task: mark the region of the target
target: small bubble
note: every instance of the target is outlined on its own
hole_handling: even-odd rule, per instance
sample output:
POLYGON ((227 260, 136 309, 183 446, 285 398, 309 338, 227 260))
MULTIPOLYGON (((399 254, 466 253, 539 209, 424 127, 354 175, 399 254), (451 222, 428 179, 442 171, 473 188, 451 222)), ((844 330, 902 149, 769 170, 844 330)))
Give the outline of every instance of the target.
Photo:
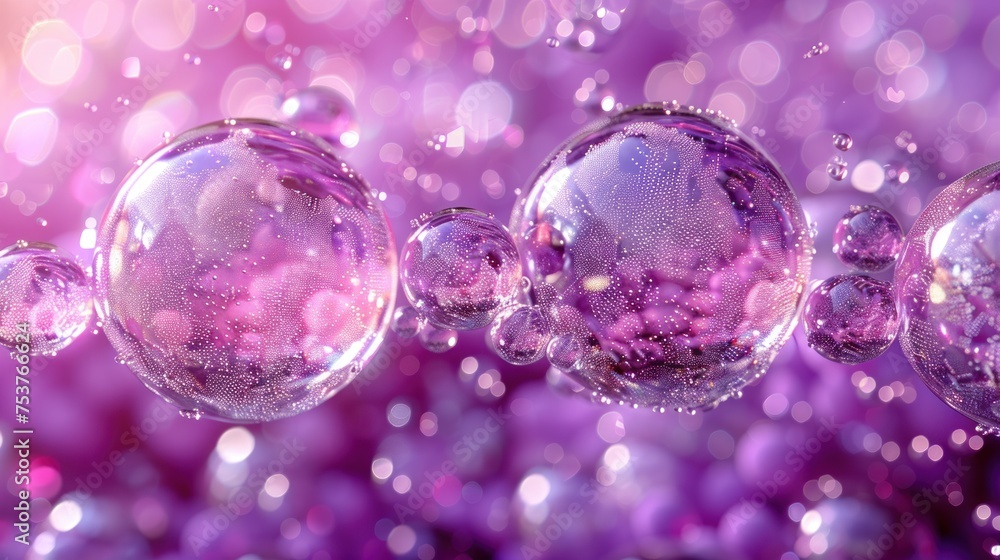
POLYGON ((845 133, 838 133, 833 135, 832 140, 833 146, 837 149, 841 151, 846 151, 850 150, 853 144, 853 140, 851 136, 845 133))
POLYGON ((555 48, 560 46, 560 41, 555 37, 553 36, 546 39, 546 44, 551 48, 555 48))
POLYGON ((36 222, 41 226, 44 227, 48 225, 48 223, 46 219, 42 218, 37 218, 36 222))
POLYGON ((190 53, 184 53, 183 58, 184 62, 196 66, 201 64, 201 57, 197 55, 194 55, 190 53))
POLYGON ((208 10, 212 12, 218 13, 219 11, 219 6, 214 5, 210 3, 207 7, 208 10))
POLYGON ((839 156, 834 156, 827 165, 827 174, 833 179, 840 182, 846 178, 848 171, 848 166, 846 161, 839 156))
POLYGON ((804 54, 803 58, 807 59, 824 54, 829 51, 830 46, 822 42, 818 42, 816 45, 812 46, 808 52, 804 54))

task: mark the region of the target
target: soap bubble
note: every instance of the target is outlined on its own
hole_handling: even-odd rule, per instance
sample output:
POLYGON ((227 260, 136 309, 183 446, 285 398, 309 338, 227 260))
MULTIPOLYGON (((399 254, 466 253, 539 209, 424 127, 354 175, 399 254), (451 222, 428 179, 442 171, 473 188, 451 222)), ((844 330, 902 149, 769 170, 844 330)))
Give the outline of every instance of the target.
POLYGON ((356 112, 351 102, 338 91, 322 86, 312 86, 298 90, 291 94, 282 102, 280 110, 288 124, 321 137, 336 147, 341 146, 350 148, 356 146, 359 140, 359 127, 356 112))
POLYGON ((458 333, 454 329, 441 328, 428 324, 421 329, 418 334, 418 340, 424 348, 432 352, 441 353, 448 351, 456 346, 458 333))
POLYGON ((876 272, 886 269, 896 261, 903 244, 903 231, 895 217, 884 209, 874 206, 852 206, 847 214, 836 224, 833 235, 833 251, 844 264, 856 270, 864 272, 876 272))
POLYGON ((728 121, 712 113, 669 105, 636 106, 583 132, 555 151, 516 203, 511 226, 536 289, 550 283, 559 299, 547 309, 554 337, 574 336, 585 348, 577 361, 571 352, 561 363, 576 362, 570 372, 603 399, 661 407, 697 409, 711 406, 735 393, 766 369, 791 332, 808 275, 813 251, 805 217, 788 183, 771 159, 728 121))
POLYGON ((825 358, 844 364, 855 364, 870 360, 882 354, 894 341, 899 323, 894 292, 891 284, 862 275, 838 275, 823 281, 806 299, 803 322, 809 346, 825 358))
POLYGON ((387 218, 368 185, 322 145, 284 125, 253 120, 229 120, 188 131, 146 159, 122 184, 100 227, 94 263, 96 298, 107 336, 124 361, 152 391, 196 417, 204 415, 244 422, 265 421, 296 414, 318 405, 349 383, 374 354, 385 334, 393 307, 397 272, 395 252, 387 218))
POLYGON ((488 214, 466 208, 451 208, 426 217, 410 237, 403 248, 401 271, 402 284, 407 298, 413 307, 435 325, 449 329, 470 330, 486 326, 501 309, 512 303, 517 296, 521 277, 521 266, 516 247, 505 227, 488 214))
POLYGON ((403 338, 411 338, 417 335, 420 330, 426 325, 426 319, 410 306, 403 305, 398 307, 394 312, 391 327, 394 332, 399 336, 403 338))
POLYGON ((853 145, 853 141, 852 137, 848 134, 844 133, 835 133, 832 138, 832 143, 835 148, 841 151, 848 151, 853 145))
POLYGON ((84 332, 90 320, 93 308, 88 276, 74 257, 52 244, 19 242, 0 251, 0 344, 13 348, 26 343, 30 354, 51 354, 63 349, 84 332))
POLYGON ((1000 161, 975 171, 951 184, 927 205, 908 234, 895 274, 895 283, 899 293, 901 320, 900 343, 909 361, 932 391, 952 407, 991 430, 1000 428, 1000 298, 1000 161))
POLYGON ((545 354, 550 335, 549 326, 546 316, 541 309, 535 306, 519 305, 512 305, 500 312, 494 319, 489 332, 491 345, 495 353, 509 363, 520 365, 530 364, 542 358, 545 354))

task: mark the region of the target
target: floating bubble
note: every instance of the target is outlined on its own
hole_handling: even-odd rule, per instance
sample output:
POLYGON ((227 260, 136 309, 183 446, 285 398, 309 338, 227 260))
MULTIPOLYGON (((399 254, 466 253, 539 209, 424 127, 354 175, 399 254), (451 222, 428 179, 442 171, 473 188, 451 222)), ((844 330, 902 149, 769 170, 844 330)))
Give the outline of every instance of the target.
POLYGON ((100 227, 94 263, 97 307, 111 343, 133 371, 154 392, 184 410, 236 421, 264 421, 296 414, 318 405, 348 384, 375 353, 387 329, 395 296, 397 267, 387 217, 367 184, 349 167, 311 137, 279 124, 253 120, 228 120, 185 132, 150 156, 122 184, 100 227))
POLYGON ((659 407, 696 409, 710 406, 738 392, 747 382, 764 373, 792 329, 811 263, 812 243, 803 213, 789 185, 772 160, 729 121, 713 113, 671 104, 634 107, 586 130, 556 150, 515 204, 511 225, 536 289, 548 283, 558 294, 558 302, 547 310, 554 337, 575 336, 582 346, 579 358, 567 357, 557 362, 603 399, 659 407))
POLYGON ((546 316, 538 306, 512 305, 501 311, 494 319, 489 332, 491 345, 495 353, 509 363, 520 365, 530 364, 544 357, 550 337, 549 325, 546 316))
POLYGON ((420 329, 418 335, 418 339, 423 347, 431 352, 442 353, 454 348, 457 343, 458 332, 452 329, 440 328, 429 324, 420 329))
POLYGON ((30 354, 51 354, 63 349, 85 331, 93 311, 89 278, 75 258, 71 255, 53 245, 21 241, 0 251, 0 344, 14 348, 26 343, 30 354))
POLYGON ((952 407, 991 430, 1000 427, 1000 299, 1000 165, 999 161, 979 169, 954 182, 931 201, 919 216, 909 233, 897 266, 895 281, 899 294, 901 321, 900 343, 909 361, 932 391, 952 407))
POLYGON ((396 308, 391 325, 392 330, 399 336, 403 338, 411 338, 417 335, 426 323, 426 319, 417 312, 413 307, 404 305, 396 308))
POLYGON ((862 275, 838 275, 824 281, 807 297, 803 315, 803 322, 809 346, 826 359, 845 364, 856 364, 870 360, 882 354, 894 342, 899 322, 894 291, 891 284, 862 275))
POLYGON ((555 48, 560 46, 560 40, 555 37, 550 37, 546 39, 546 42, 547 46, 552 47, 550 48, 555 48))
POLYGON ((867 205, 865 206, 852 206, 847 214, 836 224, 833 235, 833 251, 844 264, 856 270, 864 272, 875 272, 885 270, 896 261, 903 244, 903 230, 893 215, 880 207, 867 205))
POLYGON ((321 137, 336 147, 355 147, 359 139, 359 126, 355 109, 350 101, 336 90, 321 86, 312 86, 297 91, 288 96, 281 105, 280 109, 287 123, 291 125, 321 137))
POLYGON ((842 181, 847 177, 848 169, 847 162, 839 156, 834 156, 827 165, 827 173, 829 177, 837 181, 842 181))
POLYGON ((486 326, 501 309, 511 304, 517 296, 522 275, 520 261, 514 242, 505 227, 490 215, 468 208, 451 208, 426 217, 409 238, 403 249, 401 275, 404 292, 411 305, 436 326, 461 330, 470 330, 486 326))
POLYGON ((832 140, 833 146, 837 149, 841 151, 846 151, 850 150, 853 145, 853 140, 851 136, 845 133, 838 133, 833 135, 832 140))
POLYGON ((583 345, 577 337, 568 334, 552 337, 547 347, 546 354, 549 361, 554 367, 564 371, 570 371, 576 366, 583 355, 583 345))

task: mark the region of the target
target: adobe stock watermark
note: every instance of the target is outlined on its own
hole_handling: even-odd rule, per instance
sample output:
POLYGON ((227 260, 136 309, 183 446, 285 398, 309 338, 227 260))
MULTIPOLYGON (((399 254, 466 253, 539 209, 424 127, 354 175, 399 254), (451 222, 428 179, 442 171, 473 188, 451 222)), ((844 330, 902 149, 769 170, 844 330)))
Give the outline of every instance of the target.
POLYGON ((188 544, 196 556, 200 555, 208 546, 230 527, 235 520, 251 512, 257 501, 257 496, 269 478, 277 474, 281 474, 300 457, 307 448, 298 442, 298 438, 289 438, 284 441, 276 457, 267 464, 251 472, 248 477, 246 484, 234 490, 226 502, 218 505, 204 522, 198 532, 189 536, 188 544))
MULTIPOLYGON (((947 498, 947 489, 949 485, 956 483, 971 471, 971 467, 963 464, 960 458, 956 460, 948 460, 946 470, 940 478, 930 485, 923 488, 912 497, 911 504, 922 516, 926 516, 932 509, 932 504, 936 504, 943 498, 947 498)), ((883 533, 874 539, 868 539, 865 556, 855 555, 854 560, 881 560, 918 522, 918 518, 913 512, 908 511, 901 514, 897 520, 883 525, 883 533)))
POLYGON ((817 432, 803 443, 795 446, 785 454, 784 461, 788 470, 778 469, 773 473, 770 479, 756 482, 757 489, 749 498, 741 498, 739 509, 729 512, 725 519, 730 529, 735 529, 749 522, 758 511, 764 508, 770 499, 777 495, 778 490, 791 482, 791 474, 800 472, 822 449, 824 445, 832 441, 843 426, 835 423, 834 418, 822 418, 817 432))
POLYGON ((131 88, 111 109, 112 117, 104 117, 93 127, 81 121, 74 127, 73 134, 78 143, 64 146, 62 158, 52 161, 51 169, 57 180, 62 180, 74 170, 115 132, 119 127, 132 113, 137 105, 148 99, 162 84, 168 75, 158 64, 144 67, 139 83, 131 88))
POLYGON ((102 487, 118 468, 125 463, 130 454, 134 452, 166 423, 177 414, 176 409, 162 400, 158 400, 151 412, 137 424, 130 426, 119 438, 120 448, 112 450, 103 460, 91 462, 91 471, 85 475, 76 477, 75 481, 77 486, 73 494, 73 499, 81 503, 91 497, 94 492, 102 487))
POLYGON ((811 85, 807 96, 795 99, 789 104, 784 113, 778 120, 775 129, 783 135, 785 139, 790 139, 808 121, 813 118, 830 99, 833 95, 833 91, 829 90, 827 84, 823 83, 818 85, 811 85))
POLYGON ((888 40, 895 33, 908 23, 911 18, 926 4, 928 0, 901 0, 893 3, 889 9, 889 15, 888 20, 883 19, 878 22, 878 28, 881 35, 884 40, 888 40))
POLYGON ((404 344, 409 345, 411 340, 407 339, 402 343, 397 340, 392 340, 380 346, 375 355, 365 368, 364 367, 357 377, 350 383, 356 393, 359 394, 376 380, 391 366, 396 363, 404 348, 404 344))
MULTIPOLYGON (((733 10, 729 5, 725 5, 715 17, 702 22, 698 31, 695 35, 687 37, 687 43, 684 52, 676 51, 671 55, 673 59, 679 61, 689 60, 698 54, 704 52, 717 40, 724 35, 736 20, 736 16, 733 10)), ((751 4, 750 0, 734 0, 735 8, 740 12, 745 12, 751 4)))
MULTIPOLYGON (((884 186, 873 194, 884 207, 891 207, 899 196, 906 190, 908 184, 919 179, 926 172, 941 160, 942 154, 954 144, 964 142, 969 135, 959 126, 957 116, 952 118, 944 128, 938 127, 931 143, 922 149, 918 148, 911 154, 905 165, 909 177, 905 183, 899 180, 887 181, 884 186)), ((901 149, 906 146, 900 145, 901 149)))
POLYGON ((513 413, 501 406, 490 410, 486 419, 481 426, 463 436, 461 440, 455 443, 452 448, 452 454, 454 458, 445 460, 438 469, 425 471, 422 481, 415 481, 408 492, 404 503, 395 503, 394 510, 399 524, 405 523, 406 519, 414 515, 424 507, 433 497, 436 490, 443 484, 446 477, 456 474, 460 465, 468 463, 513 416, 513 413))
MULTIPOLYGON (((599 480, 598 476, 593 476, 583 483, 577 491, 581 500, 572 502, 561 510, 550 514, 535 530, 531 535, 532 541, 521 545, 521 556, 526 560, 532 560, 538 558, 551 549, 556 542, 564 536, 575 523, 585 512, 585 504, 590 505, 596 503, 601 496, 609 491, 610 482, 606 483, 599 480)), ((608 464, 626 465, 631 458, 625 449, 618 447, 612 447, 605 459, 608 464)))
MULTIPOLYGON (((423 165, 431 157, 438 153, 439 148, 434 147, 440 144, 443 136, 446 143, 449 135, 438 133, 423 141, 416 140, 413 148, 398 161, 386 170, 384 174, 384 182, 387 187, 391 187, 415 180, 417 176, 417 169, 423 165)), ((453 131, 459 132, 464 142, 464 123, 470 122, 473 115, 482 108, 484 104, 492 99, 493 95, 500 91, 500 87, 497 82, 487 79, 477 81, 469 90, 471 95, 463 95, 455 106, 450 108, 442 114, 442 120, 449 123, 453 123, 455 127, 453 131)))
POLYGON ((54 19, 59 15, 61 8, 69 4, 72 0, 42 0, 36 4, 37 8, 33 13, 22 18, 16 25, 15 29, 7 33, 7 39, 12 50, 19 54, 29 33, 34 26, 48 20, 54 19))

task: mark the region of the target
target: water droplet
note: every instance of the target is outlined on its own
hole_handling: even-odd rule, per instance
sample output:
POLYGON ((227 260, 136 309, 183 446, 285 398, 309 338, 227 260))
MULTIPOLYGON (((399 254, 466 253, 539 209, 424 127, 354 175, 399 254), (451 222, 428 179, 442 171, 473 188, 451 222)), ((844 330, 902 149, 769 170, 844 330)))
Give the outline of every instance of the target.
POLYGON ((847 162, 839 156, 834 156, 827 165, 827 173, 829 177, 837 181, 842 181, 847 177, 848 169, 847 162))
POLYGON ((560 41, 555 37, 553 36, 546 39, 546 44, 551 48, 555 48, 560 46, 560 41))
POLYGON ((822 42, 818 42, 816 45, 812 46, 808 52, 804 54, 803 58, 807 59, 824 54, 829 51, 830 46, 822 42))
POLYGON ((833 146, 837 149, 841 151, 846 151, 850 150, 853 145, 853 140, 851 136, 845 133, 838 133, 833 135, 832 140, 833 146))

